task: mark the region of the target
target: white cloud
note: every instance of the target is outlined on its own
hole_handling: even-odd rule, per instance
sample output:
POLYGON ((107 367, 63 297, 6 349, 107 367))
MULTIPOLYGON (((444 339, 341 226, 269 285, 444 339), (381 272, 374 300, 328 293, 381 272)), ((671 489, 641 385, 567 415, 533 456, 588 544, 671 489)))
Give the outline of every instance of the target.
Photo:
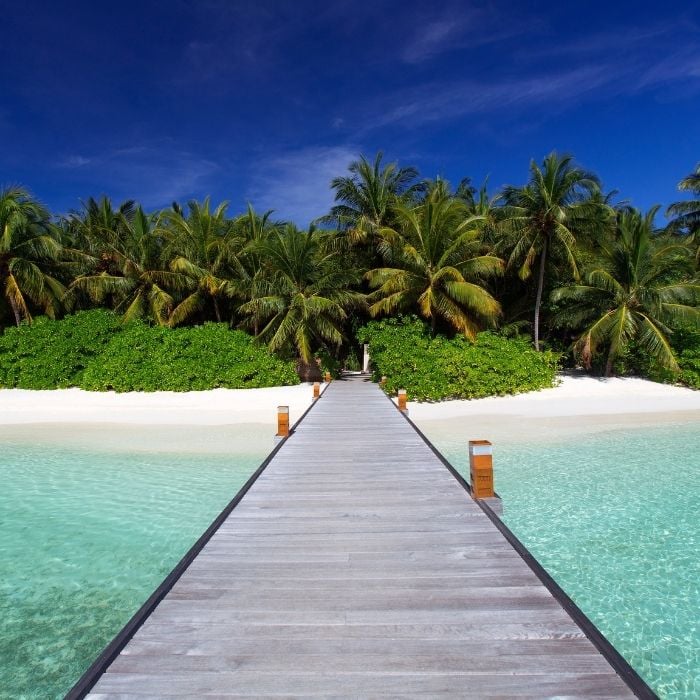
POLYGON ((263 160, 264 166, 253 175, 247 196, 258 212, 274 208, 276 219, 290 220, 301 227, 305 227, 313 220, 327 213, 334 202, 334 194, 329 185, 333 178, 345 173, 350 162, 359 158, 360 149, 348 146, 336 146, 334 147, 311 147, 289 152, 269 160, 263 160))

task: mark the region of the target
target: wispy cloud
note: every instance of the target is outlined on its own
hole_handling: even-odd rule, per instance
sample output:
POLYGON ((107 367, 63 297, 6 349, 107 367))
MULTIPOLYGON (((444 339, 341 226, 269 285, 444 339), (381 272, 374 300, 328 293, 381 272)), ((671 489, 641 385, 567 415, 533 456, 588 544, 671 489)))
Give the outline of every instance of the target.
POLYGON ((203 196, 211 178, 220 168, 215 162, 172 147, 172 144, 153 144, 116 148, 103 153, 71 155, 57 162, 54 166, 69 171, 77 182, 90 184, 93 194, 104 193, 118 200, 136 197, 144 207, 153 208, 169 205, 172 201, 203 196))
POLYGON ((408 33, 408 39, 400 53, 402 61, 409 64, 418 64, 427 61, 440 54, 461 49, 473 49, 487 45, 497 43, 534 29, 537 23, 531 19, 524 19, 519 22, 508 22, 494 6, 487 8, 465 7, 463 2, 456 5, 440 6, 440 14, 425 14, 425 10, 416 17, 411 18, 411 27, 408 33))
POLYGON ((330 187, 331 179, 345 172, 350 162, 358 158, 360 149, 350 146, 339 146, 335 147, 311 147, 286 153, 267 161, 264 167, 253 175, 251 187, 247 193, 248 198, 258 210, 275 209, 276 218, 290 220, 300 226, 306 226, 311 221, 327 213, 333 202, 333 192, 330 187))
POLYGON ((554 69, 541 66, 487 81, 472 80, 436 81, 386 94, 366 107, 366 112, 354 121, 363 125, 357 133, 357 139, 369 131, 392 125, 402 125, 409 128, 471 115, 490 114, 497 116, 526 114, 527 110, 537 109, 540 114, 543 108, 561 110, 586 101, 612 99, 622 96, 633 96, 644 92, 664 90, 683 85, 689 95, 700 89, 700 46, 682 46, 661 56, 642 52, 625 54, 623 60, 616 56, 598 60, 577 61, 554 69))

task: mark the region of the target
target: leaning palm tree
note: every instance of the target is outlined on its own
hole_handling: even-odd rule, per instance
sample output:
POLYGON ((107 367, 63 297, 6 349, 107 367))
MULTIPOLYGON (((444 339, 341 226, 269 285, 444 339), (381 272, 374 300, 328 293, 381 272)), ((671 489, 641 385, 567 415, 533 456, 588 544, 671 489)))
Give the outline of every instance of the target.
POLYGON ((678 243, 655 238, 653 224, 658 207, 653 207, 644 217, 637 210, 629 209, 619 212, 615 241, 603 250, 601 264, 585 274, 584 283, 554 290, 551 300, 564 306, 558 317, 561 325, 584 329, 574 346, 574 351, 585 367, 590 368, 592 358, 600 349, 607 350, 606 376, 611 375, 615 359, 634 341, 662 366, 674 370, 679 369, 669 341, 672 327, 678 324, 690 324, 700 329, 700 283, 692 281, 677 281, 678 275, 674 273, 687 255, 687 248, 678 243))
POLYGON ((227 202, 222 203, 212 212, 209 197, 201 204, 195 201, 188 202, 188 214, 177 208, 162 213, 159 230, 168 241, 166 248, 166 257, 171 260, 170 267, 177 277, 177 282, 173 283, 182 294, 183 298, 174 308, 170 317, 170 325, 177 326, 196 316, 212 311, 217 322, 223 321, 222 304, 235 293, 231 281, 235 252, 233 245, 232 222, 226 216, 227 202))
POLYGON ((272 351, 294 353, 298 358, 300 376, 307 378, 312 370, 314 352, 328 345, 339 347, 344 339, 343 329, 349 310, 363 306, 363 296, 350 288, 357 280, 355 275, 344 263, 341 255, 336 252, 322 250, 319 232, 314 229, 304 232, 289 224, 282 230, 275 230, 263 241, 258 244, 256 250, 265 264, 265 276, 255 288, 256 296, 241 306, 238 311, 247 317, 245 325, 260 328, 257 337, 268 344, 272 351))
POLYGON ((65 292, 63 285, 45 270, 59 259, 61 248, 56 232, 50 222, 48 212, 23 189, 16 187, 8 187, 0 192, 0 285, 3 295, 10 307, 17 325, 23 320, 31 321, 30 302, 41 308, 50 316, 55 316, 59 301, 65 292))
POLYGON ((500 305, 483 286, 485 280, 502 272, 503 262, 497 257, 483 253, 479 232, 463 200, 451 196, 443 181, 432 184, 423 202, 415 207, 400 203, 393 208, 397 224, 395 228, 385 227, 378 232, 381 238, 380 248, 386 265, 369 271, 366 276, 374 291, 369 298, 371 315, 390 314, 403 310, 416 310, 431 323, 434 334, 439 317, 470 339, 474 339, 479 328, 493 323, 500 314, 500 305))
POLYGON ((165 287, 178 283, 177 276, 163 268, 163 242, 155 230, 156 216, 146 214, 139 206, 130 217, 120 211, 118 222, 99 247, 99 268, 91 273, 79 275, 69 287, 67 299, 71 300, 78 292, 84 292, 93 302, 102 303, 107 299, 113 300, 115 310, 123 314, 123 320, 148 319, 160 325, 166 324, 173 307, 173 298, 165 287), (109 260, 109 269, 100 269, 105 262, 109 260))
POLYGON ((601 200, 590 197, 599 190, 599 182, 595 176, 574 166, 571 156, 560 156, 554 152, 545 158, 541 169, 533 160, 530 166, 530 181, 523 187, 506 186, 501 196, 505 205, 503 226, 511 238, 511 251, 508 262, 508 267, 517 267, 519 275, 523 280, 530 278, 534 266, 538 265, 536 296, 534 308, 533 334, 535 349, 540 350, 540 313, 547 266, 551 258, 564 260, 576 279, 579 273, 575 253, 576 240, 578 236, 596 237, 601 227, 601 200))

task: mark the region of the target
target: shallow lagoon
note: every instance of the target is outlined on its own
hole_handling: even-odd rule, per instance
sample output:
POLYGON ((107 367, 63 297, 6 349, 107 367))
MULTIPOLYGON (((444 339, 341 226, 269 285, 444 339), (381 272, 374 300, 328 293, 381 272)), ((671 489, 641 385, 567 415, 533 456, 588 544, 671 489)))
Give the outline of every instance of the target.
MULTIPOLYGON (((561 440, 549 430, 537 431, 537 421, 531 421, 531 440, 500 440, 494 447, 495 485, 505 504, 504 521, 572 598, 662 698, 700 697, 700 424, 694 423, 601 431, 582 430, 561 440)), ((464 474, 468 472, 465 440, 483 435, 463 436, 470 424, 462 425, 462 437, 433 420, 421 424, 427 435, 464 474)))
POLYGON ((177 436, 171 428, 93 428, 81 435, 80 427, 52 429, 35 426, 18 429, 2 428, 3 449, 0 455, 0 542, 0 698, 39 698, 62 697, 239 489, 273 446, 270 429, 258 426, 177 428, 177 436), (179 441, 191 443, 194 450, 207 444, 210 454, 168 451, 179 441), (225 445, 236 445, 239 451, 226 454, 225 445), (193 432, 192 441, 182 436, 193 432))

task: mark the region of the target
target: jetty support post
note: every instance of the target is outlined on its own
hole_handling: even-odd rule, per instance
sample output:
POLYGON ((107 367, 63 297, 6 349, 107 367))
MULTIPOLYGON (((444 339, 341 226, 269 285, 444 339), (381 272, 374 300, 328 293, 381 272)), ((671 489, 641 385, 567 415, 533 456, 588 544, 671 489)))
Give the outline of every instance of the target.
POLYGON ((289 406, 277 406, 277 433, 274 440, 278 441, 289 436, 289 406))
POLYGON ((473 498, 486 501, 493 511, 500 515, 502 514, 502 503, 500 498, 496 495, 494 487, 493 462, 493 447, 491 442, 487 440, 469 440, 469 449, 470 478, 473 498))
POLYGON ((404 389, 400 389, 398 392, 398 407, 400 411, 406 414, 408 413, 407 404, 407 391, 404 389))

